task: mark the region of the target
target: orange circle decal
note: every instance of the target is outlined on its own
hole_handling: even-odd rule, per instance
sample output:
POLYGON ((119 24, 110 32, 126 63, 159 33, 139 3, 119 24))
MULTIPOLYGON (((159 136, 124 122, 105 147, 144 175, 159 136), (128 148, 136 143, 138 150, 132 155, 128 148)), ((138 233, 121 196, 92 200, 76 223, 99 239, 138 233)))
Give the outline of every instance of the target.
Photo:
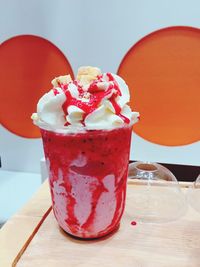
POLYGON ((196 141, 200 140, 200 30, 195 28, 182 26, 178 27, 172 27, 159 30, 148 35, 135 44, 128 52, 122 61, 119 67, 118 72, 126 81, 131 91, 131 107, 140 112, 141 118, 140 122, 134 126, 134 131, 143 138, 153 143, 170 146, 177 146, 190 144, 196 141))
POLYGON ((34 126, 30 117, 32 113, 36 111, 36 106, 39 99, 44 93, 51 89, 51 81, 54 77, 69 73, 73 78, 73 71, 68 61, 64 55, 55 45, 43 38, 31 35, 20 35, 7 40, 1 45, 0 54, 0 63, 1 98, 0 117, 2 125, 10 131, 17 135, 28 138, 35 138, 40 137, 39 130, 34 126))

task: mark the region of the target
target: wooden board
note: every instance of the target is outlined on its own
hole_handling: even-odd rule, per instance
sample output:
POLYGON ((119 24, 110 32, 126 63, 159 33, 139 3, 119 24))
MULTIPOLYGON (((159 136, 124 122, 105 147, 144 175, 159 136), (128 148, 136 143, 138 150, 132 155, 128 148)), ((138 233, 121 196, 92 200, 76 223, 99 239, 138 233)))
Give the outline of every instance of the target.
POLYGON ((45 214, 49 209, 51 205, 50 195, 47 180, 45 182, 38 191, 26 205, 16 214, 7 221, 0 230, 0 267, 10 267, 21 254, 26 247, 28 243, 34 235, 35 230, 39 227, 43 219, 45 214))
POLYGON ((172 222, 162 224, 138 222, 136 226, 130 224, 134 220, 131 202, 131 198, 134 191, 135 184, 129 184, 128 188, 126 209, 119 229, 115 233, 103 238, 89 241, 79 240, 71 237, 59 228, 52 212, 46 217, 31 241, 22 255, 17 257, 13 266, 22 267, 68 267, 93 267, 97 266, 108 267, 114 266, 119 267, 127 267, 131 266, 144 267, 200 267, 200 214, 194 211, 189 205, 185 214, 179 219, 172 222))

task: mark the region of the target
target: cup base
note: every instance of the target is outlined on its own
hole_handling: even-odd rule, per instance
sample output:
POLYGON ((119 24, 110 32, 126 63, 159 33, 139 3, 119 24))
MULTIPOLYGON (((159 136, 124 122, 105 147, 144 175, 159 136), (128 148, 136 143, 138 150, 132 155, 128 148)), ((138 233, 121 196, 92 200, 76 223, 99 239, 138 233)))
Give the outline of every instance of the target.
POLYGON ((120 223, 116 226, 110 231, 106 233, 100 234, 95 235, 97 236, 91 237, 85 237, 77 236, 67 232, 68 231, 66 231, 60 226, 59 226, 62 232, 63 232, 74 239, 78 240, 89 241, 95 240, 98 239, 102 239, 106 238, 105 239, 110 237, 117 232, 120 227, 120 223))

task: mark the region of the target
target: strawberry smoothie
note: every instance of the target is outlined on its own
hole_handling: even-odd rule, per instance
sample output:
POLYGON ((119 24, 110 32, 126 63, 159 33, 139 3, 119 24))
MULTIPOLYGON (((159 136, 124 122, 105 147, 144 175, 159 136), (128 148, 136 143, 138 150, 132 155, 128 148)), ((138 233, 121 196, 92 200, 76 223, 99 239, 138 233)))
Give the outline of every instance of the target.
POLYGON ((59 224, 66 232, 78 237, 85 238, 96 238, 107 234, 114 230, 118 225, 124 209, 126 190, 127 170, 129 157, 131 134, 131 127, 124 127, 111 130, 105 130, 87 131, 86 133, 72 134, 57 134, 51 131, 41 130, 43 141, 45 154, 49 172, 49 177, 53 207, 54 214, 59 224))
POLYGON ((122 78, 115 74, 111 73, 101 73, 100 69, 88 66, 79 68, 77 76, 75 80, 71 79, 70 75, 56 77, 52 82, 53 87, 49 92, 42 96, 37 105, 37 113, 33 113, 32 117, 34 124, 40 128, 42 136, 46 161, 49 173, 50 188, 51 192, 54 214, 60 226, 68 233, 74 236, 82 238, 95 238, 103 236, 109 233, 118 227, 124 208, 125 203, 127 172, 131 139, 132 125, 139 120, 139 112, 132 112, 128 104, 130 97, 128 86, 122 78))

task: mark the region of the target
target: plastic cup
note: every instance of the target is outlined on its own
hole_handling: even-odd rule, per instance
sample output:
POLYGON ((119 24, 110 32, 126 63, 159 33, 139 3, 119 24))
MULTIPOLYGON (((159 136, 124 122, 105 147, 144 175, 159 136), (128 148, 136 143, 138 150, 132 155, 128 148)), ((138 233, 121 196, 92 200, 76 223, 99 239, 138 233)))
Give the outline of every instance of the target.
POLYGON ((129 165, 129 178, 135 180, 136 185, 129 199, 133 212, 133 216, 135 220, 144 222, 157 223, 164 223, 176 220, 182 216, 186 211, 187 206, 186 204, 185 197, 175 176, 166 168, 160 164, 156 163, 148 162, 136 162, 129 165))
POLYGON ((188 188, 187 197, 188 200, 190 205, 198 212, 200 213, 200 173, 199 175, 194 183, 188 188))
POLYGON ((119 225, 121 217, 123 213, 125 202, 127 178, 132 126, 126 126, 109 130, 93 130, 76 133, 64 133, 54 132, 50 130, 41 129, 42 138, 49 176, 49 180, 54 214, 57 221, 61 228, 68 233, 74 236, 82 238, 97 238, 108 234, 116 229, 119 225))

